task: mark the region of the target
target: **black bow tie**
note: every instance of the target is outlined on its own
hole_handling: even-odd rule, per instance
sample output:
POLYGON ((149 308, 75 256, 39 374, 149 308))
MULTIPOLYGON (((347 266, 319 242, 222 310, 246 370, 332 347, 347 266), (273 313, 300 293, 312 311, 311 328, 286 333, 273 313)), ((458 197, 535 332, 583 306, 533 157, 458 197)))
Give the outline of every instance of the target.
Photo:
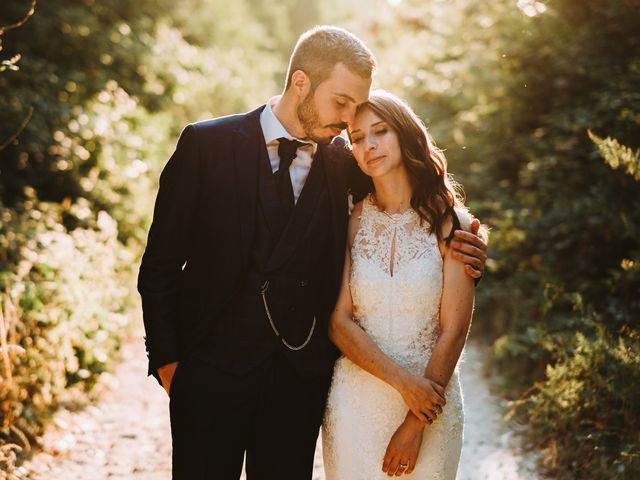
POLYGON ((278 139, 279 143, 278 150, 278 154, 280 158, 280 164, 279 171, 288 170, 293 160, 297 155, 297 149, 308 144, 295 140, 291 140, 283 137, 278 139))
POLYGON ((287 139, 282 137, 278 139, 279 143, 278 152, 280 159, 279 169, 275 174, 278 193, 283 207, 288 217, 294 208, 294 196, 293 189, 289 172, 289 168, 293 160, 297 155, 297 149, 306 144, 300 141, 287 139))

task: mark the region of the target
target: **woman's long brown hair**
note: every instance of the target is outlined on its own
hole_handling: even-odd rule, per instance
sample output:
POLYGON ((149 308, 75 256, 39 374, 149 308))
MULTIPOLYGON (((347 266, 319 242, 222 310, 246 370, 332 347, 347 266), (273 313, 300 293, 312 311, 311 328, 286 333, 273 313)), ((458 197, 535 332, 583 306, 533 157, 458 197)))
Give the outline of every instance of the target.
MULTIPOLYGON (((439 240, 443 240, 442 229, 444 223, 450 218, 453 222, 453 229, 461 228, 454 207, 463 207, 462 199, 456 190, 457 185, 452 181, 447 172, 447 162, 443 152, 434 145, 423 123, 406 102, 392 94, 381 90, 372 91, 367 101, 358 106, 357 113, 365 109, 370 109, 389 125, 398 137, 402 160, 408 172, 412 190, 411 206, 428 225, 431 232, 435 232, 439 240)), ((449 235, 446 239, 447 244, 453 236, 449 235)))

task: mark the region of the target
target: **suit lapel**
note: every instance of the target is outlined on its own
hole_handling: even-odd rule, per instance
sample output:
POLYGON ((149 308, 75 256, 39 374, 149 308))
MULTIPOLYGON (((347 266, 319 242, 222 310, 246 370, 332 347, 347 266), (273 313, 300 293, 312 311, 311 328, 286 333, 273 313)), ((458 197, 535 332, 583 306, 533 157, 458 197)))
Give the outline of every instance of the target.
POLYGON ((260 155, 260 149, 264 144, 264 139, 260 125, 260 114, 264 108, 264 106, 246 114, 245 119, 234 133, 233 138, 233 144, 235 175, 237 190, 237 198, 238 216, 241 238, 243 265, 247 267, 250 257, 250 251, 255 231, 258 184, 258 171, 260 155))
POLYGON ((259 208, 266 221, 265 223, 270 233, 272 244, 276 244, 285 228, 287 220, 285 213, 281 205, 274 176, 272 170, 267 150, 266 145, 262 145, 259 152, 260 156, 259 161, 259 178, 258 183, 259 187, 259 208))
POLYGON ((293 253, 298 246, 301 238, 312 223, 319 197, 325 182, 321 153, 319 150, 314 160, 310 171, 297 203, 285 228, 277 242, 272 254, 266 267, 266 271, 272 271, 282 265, 293 253))
POLYGON ((345 173, 346 165, 340 165, 340 161, 345 162, 344 155, 340 155, 336 154, 335 149, 340 147, 332 144, 320 147, 323 148, 324 164, 328 187, 331 206, 331 217, 333 226, 335 265, 336 265, 335 280, 337 285, 341 284, 342 270, 347 234, 348 217, 349 209, 347 193, 347 181, 345 173))

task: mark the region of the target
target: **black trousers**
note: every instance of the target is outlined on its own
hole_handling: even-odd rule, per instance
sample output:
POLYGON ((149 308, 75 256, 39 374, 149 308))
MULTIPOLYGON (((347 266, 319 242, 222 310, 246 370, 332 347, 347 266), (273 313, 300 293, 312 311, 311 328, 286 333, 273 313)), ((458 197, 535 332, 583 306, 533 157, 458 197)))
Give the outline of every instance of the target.
POLYGON ((280 350, 276 352, 251 373, 241 376, 226 373, 195 357, 182 361, 176 370, 170 391, 170 411, 173 453, 173 480, 237 480, 241 474, 243 459, 246 452, 246 468, 248 480, 311 480, 316 442, 322 420, 332 373, 311 379, 300 378, 280 350))

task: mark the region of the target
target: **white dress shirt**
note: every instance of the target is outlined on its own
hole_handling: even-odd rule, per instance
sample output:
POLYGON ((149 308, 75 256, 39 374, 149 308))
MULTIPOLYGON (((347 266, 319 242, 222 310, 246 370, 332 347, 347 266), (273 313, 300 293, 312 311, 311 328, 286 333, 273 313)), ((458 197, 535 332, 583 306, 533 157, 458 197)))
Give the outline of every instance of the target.
POLYGON ((297 149, 297 156, 293 160, 289 169, 294 195, 294 202, 297 202, 305 183, 312 165, 313 157, 317 149, 317 143, 309 140, 303 140, 293 137, 283 126, 273 112, 272 107, 276 102, 278 97, 273 97, 267 103, 260 116, 260 122, 266 144, 267 149, 273 174, 279 169, 280 159, 278 154, 279 138, 283 137, 289 139, 306 143, 297 149))

